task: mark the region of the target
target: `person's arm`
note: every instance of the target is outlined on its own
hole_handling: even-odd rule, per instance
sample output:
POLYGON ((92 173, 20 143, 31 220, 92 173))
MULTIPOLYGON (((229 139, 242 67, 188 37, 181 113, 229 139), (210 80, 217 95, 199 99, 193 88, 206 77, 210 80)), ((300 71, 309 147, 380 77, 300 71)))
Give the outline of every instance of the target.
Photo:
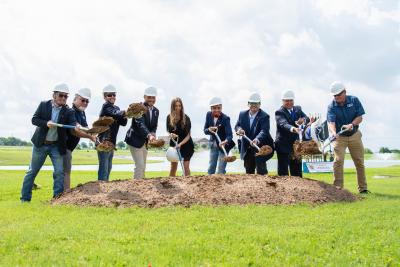
MULTIPOLYGON (((124 110, 120 110, 111 105, 109 105, 105 107, 104 112, 104 116, 110 116, 119 121, 123 122, 123 120, 128 120, 125 117, 125 112, 124 110)), ((124 127, 126 125, 125 123, 124 127)))
POLYGON ((335 122, 328 122, 328 127, 329 135, 334 137, 335 135, 336 137, 336 126, 335 122))
POLYGON ((190 140, 191 136, 191 122, 189 117, 186 117, 186 124, 185 129, 188 133, 185 137, 178 145, 179 147, 184 145, 185 144, 190 140))
POLYGON ((293 133, 297 133, 298 129, 290 124, 289 123, 286 117, 282 111, 281 110, 277 110, 275 113, 275 116, 277 127, 285 130, 286 131, 293 133))
POLYGON ((269 117, 267 114, 267 116, 260 118, 260 127, 261 129, 257 136, 253 139, 253 141, 255 144, 259 144, 260 142, 261 141, 266 139, 267 135, 268 131, 269 133, 270 125, 269 121, 269 117))
POLYGON ((232 141, 233 137, 232 129, 230 121, 230 117, 227 116, 225 121, 224 124, 226 136, 226 140, 224 140, 229 142, 232 141))
POLYGON ((31 120, 33 125, 40 127, 48 127, 48 121, 44 119, 41 117, 41 113, 42 107, 45 107, 45 103, 47 102, 41 102, 37 108, 31 120))
POLYGON ((238 119, 234 128, 235 128, 235 132, 239 134, 245 134, 244 130, 242 128, 240 120, 241 122, 241 113, 239 113, 238 119))

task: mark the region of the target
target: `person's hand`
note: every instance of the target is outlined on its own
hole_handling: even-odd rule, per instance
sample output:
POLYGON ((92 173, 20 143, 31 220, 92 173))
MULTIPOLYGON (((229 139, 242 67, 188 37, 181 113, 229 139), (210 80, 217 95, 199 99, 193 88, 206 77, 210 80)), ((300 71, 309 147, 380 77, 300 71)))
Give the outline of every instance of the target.
POLYGON ((54 125, 54 121, 53 123, 51 120, 47 122, 47 127, 51 129, 52 128, 57 127, 54 125))
POLYGON ((210 126, 208 129, 210 132, 215 133, 218 129, 218 127, 214 126, 210 126))
POLYGON ((179 143, 175 145, 177 146, 174 148, 179 149, 181 148, 181 144, 179 143))
POLYGON ((349 131, 353 130, 353 124, 346 124, 348 125, 343 125, 342 128, 347 129, 349 131))
POLYGON ((220 146, 221 148, 225 146, 228 142, 229 141, 225 140, 223 141, 219 144, 219 148, 220 146))
POLYGON ((293 127, 292 129, 294 133, 300 134, 298 133, 300 133, 300 129, 296 127, 293 127))
POLYGON ((242 136, 246 133, 245 132, 243 129, 239 129, 236 133, 237 135, 242 136))
POLYGON ((173 133, 170 133, 170 138, 175 139, 179 136, 173 133))
POLYGON ((154 135, 150 134, 148 136, 148 140, 151 141, 156 139, 156 137, 154 135))
POLYGON ((96 138, 97 140, 96 136, 91 135, 89 138, 92 142, 96 143, 96 138))
POLYGON ((253 145, 258 145, 259 144, 259 140, 258 139, 254 139, 251 143, 253 145))
POLYGON ((304 122, 304 118, 299 118, 295 123, 298 125, 302 125, 304 122))

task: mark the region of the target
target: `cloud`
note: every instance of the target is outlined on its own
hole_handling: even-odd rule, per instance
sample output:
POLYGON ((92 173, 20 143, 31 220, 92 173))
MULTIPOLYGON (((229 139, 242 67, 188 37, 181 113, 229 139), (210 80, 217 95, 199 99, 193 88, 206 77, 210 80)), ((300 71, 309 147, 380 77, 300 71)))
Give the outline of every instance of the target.
MULTIPOLYGON (((59 82, 67 82, 74 91, 82 87, 92 88, 93 99, 87 111, 89 122, 97 118, 102 102, 101 89, 110 82, 119 90, 117 104, 123 109, 130 103, 142 99, 144 88, 151 85, 160 88, 157 104, 161 111, 159 134, 165 134, 165 120, 172 96, 181 96, 193 124, 193 135, 201 138, 203 122, 209 99, 216 94, 224 99, 224 109, 234 123, 240 110, 245 109, 248 95, 254 90, 262 94, 262 106, 271 116, 271 133, 275 134, 274 112, 280 105, 281 92, 288 89, 295 90, 298 102, 307 113, 326 113, 326 108, 331 99, 327 89, 333 80, 342 80, 350 87, 349 91, 360 97, 367 112, 362 128, 366 145, 376 150, 379 146, 400 147, 400 141, 393 138, 400 127, 395 124, 397 111, 395 99, 398 95, 400 76, 398 65, 400 58, 399 1, 256 1, 122 1, 44 1, 1 1, 0 7, 0 92, 5 102, 0 107, 0 118, 6 127, 0 128, 0 136, 12 135, 28 139, 34 130, 29 120, 39 102, 50 97, 52 87, 59 82), (375 139, 382 131, 386 132, 380 140, 375 139)), ((121 127, 119 139, 123 139, 127 129, 121 127)))

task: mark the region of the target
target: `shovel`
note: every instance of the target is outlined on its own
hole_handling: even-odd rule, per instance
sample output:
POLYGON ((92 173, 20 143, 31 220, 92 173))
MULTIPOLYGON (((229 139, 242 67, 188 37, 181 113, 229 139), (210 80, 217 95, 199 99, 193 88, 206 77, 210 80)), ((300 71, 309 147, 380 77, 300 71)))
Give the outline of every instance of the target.
POLYGON ((325 148, 329 146, 331 143, 335 141, 338 135, 340 135, 350 130, 348 130, 348 129, 343 126, 342 125, 341 131, 339 131, 336 135, 336 136, 333 136, 324 141, 322 145, 321 146, 320 150, 324 155, 325 148))
MULTIPOLYGON (((221 148, 223 151, 225 155, 226 156, 222 159, 226 162, 234 162, 236 160, 236 156, 228 156, 228 155, 224 146, 221 146, 221 148)), ((217 133, 218 130, 214 132, 212 131, 211 131, 215 136, 218 142, 218 144, 222 143, 220 138, 217 133)))
MULTIPOLYGON (((110 128, 107 126, 99 126, 91 128, 90 128, 79 126, 78 129, 90 134, 97 134, 102 133, 108 130, 110 128)), ((55 125, 53 126, 69 129, 74 129, 77 127, 73 125, 68 125, 56 123, 52 122, 51 125, 55 125)))
POLYGON ((305 122, 304 122, 301 124, 300 124, 296 122, 296 126, 297 125, 299 129, 299 134, 298 132, 300 144, 303 140, 303 134, 305 126, 305 122))
POLYGON ((177 146, 179 137, 177 135, 176 139, 172 138, 170 139, 175 143, 175 147, 178 155, 179 160, 182 170, 182 176, 185 177, 185 170, 184 168, 182 154, 181 156, 180 150, 177 146))
POLYGON ((271 153, 269 147, 270 146, 265 145, 260 148, 258 145, 254 144, 250 138, 245 135, 245 133, 243 134, 237 134, 245 138, 251 145, 252 146, 256 148, 258 152, 257 151, 256 156, 265 156, 271 153))

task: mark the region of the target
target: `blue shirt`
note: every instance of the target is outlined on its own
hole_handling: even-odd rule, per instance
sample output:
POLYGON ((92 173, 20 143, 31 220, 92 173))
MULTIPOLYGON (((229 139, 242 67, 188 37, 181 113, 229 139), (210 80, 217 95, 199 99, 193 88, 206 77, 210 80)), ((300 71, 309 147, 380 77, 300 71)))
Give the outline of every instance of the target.
MULTIPOLYGON (((75 114, 75 118, 77 123, 84 127, 87 127, 88 125, 86 120, 86 116, 84 111, 80 111, 75 105, 73 105, 73 109, 75 114)), ((80 140, 80 138, 74 135, 69 131, 67 131, 67 149, 71 151, 73 151, 76 147, 78 144, 80 140)))
MULTIPOLYGON (((58 140, 58 136, 57 127, 53 127, 49 129, 48 132, 46 136, 46 140, 49 141, 56 141, 58 140)), ((59 114, 60 112, 62 107, 60 106, 56 106, 53 102, 52 104, 52 108, 51 121, 57 123, 58 121, 59 114)))
MULTIPOLYGON (((336 128, 336 132, 339 132, 342 126, 348 124, 352 123, 355 118, 361 116, 365 114, 364 108, 357 97, 348 95, 343 105, 339 105, 334 99, 328 107, 327 116, 327 122, 335 122, 336 128)), ((356 129, 359 127, 357 126, 354 128, 356 129)))

